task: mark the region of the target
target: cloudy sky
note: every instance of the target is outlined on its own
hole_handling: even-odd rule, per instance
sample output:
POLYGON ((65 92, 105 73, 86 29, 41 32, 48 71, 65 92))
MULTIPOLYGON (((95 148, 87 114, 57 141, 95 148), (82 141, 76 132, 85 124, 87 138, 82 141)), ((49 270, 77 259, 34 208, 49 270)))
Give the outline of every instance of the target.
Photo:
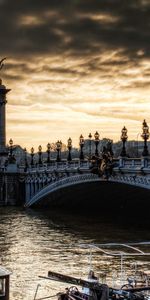
POLYGON ((0 0, 0 20, 1 24, 0 39, 0 58, 8 57, 2 70, 0 76, 7 87, 12 89, 7 98, 7 141, 12 138, 15 144, 19 144, 30 149, 32 145, 36 148, 40 143, 45 149, 47 142, 54 142, 60 138, 65 144, 70 135, 73 140, 73 144, 77 146, 80 133, 82 133, 86 139, 90 131, 93 135, 97 129, 100 134, 100 138, 108 137, 119 141, 121 129, 124 125, 128 128, 128 138, 136 140, 141 129, 144 117, 150 126, 150 0, 144 0, 12 0, 0 0))

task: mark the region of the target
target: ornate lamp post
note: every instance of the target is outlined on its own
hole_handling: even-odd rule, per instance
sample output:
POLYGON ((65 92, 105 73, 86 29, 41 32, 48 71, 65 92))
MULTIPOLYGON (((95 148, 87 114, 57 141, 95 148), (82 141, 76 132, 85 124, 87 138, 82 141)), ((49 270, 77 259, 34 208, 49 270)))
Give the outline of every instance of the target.
POLYGON ((49 142, 47 145, 47 162, 49 165, 50 161, 50 152, 51 146, 49 142))
POLYGON ((98 151, 99 137, 100 136, 98 132, 96 131, 94 135, 95 139, 95 147, 96 145, 95 152, 95 156, 99 156, 98 151))
POLYGON ((67 147, 69 152, 68 155, 67 160, 70 161, 72 160, 71 155, 72 144, 72 140, 69 136, 68 143, 67 147))
POLYGON ((126 151, 125 144, 128 138, 127 134, 127 130, 125 126, 124 126, 121 132, 121 139, 123 144, 121 154, 120 155, 121 157, 125 157, 126 155, 126 151))
POLYGON ((15 163, 16 160, 13 154, 13 141, 11 138, 9 141, 10 148, 9 146, 9 154, 8 159, 9 163, 15 163))
POLYGON ((34 158, 33 160, 34 156, 34 148, 32 146, 31 151, 31 166, 35 165, 34 164, 34 158))
POLYGON ((80 158, 79 156, 80 160, 84 160, 83 148, 84 146, 84 138, 82 134, 81 134, 79 139, 80 151, 80 158))
POLYGON ((88 137, 89 139, 89 159, 91 159, 91 144, 92 134, 90 132, 88 137))
POLYGON ((149 154, 147 144, 147 140, 148 140, 150 135, 149 132, 149 126, 148 126, 146 121, 145 120, 144 118, 142 129, 144 131, 142 132, 141 137, 143 138, 144 142, 144 148, 142 154, 144 156, 148 156, 149 154))
POLYGON ((9 140, 10 150, 10 156, 12 159, 13 149, 13 140, 11 139, 9 140))
POLYGON ((41 160, 42 152, 42 146, 40 144, 38 148, 39 152, 38 150, 39 159, 39 163, 38 161, 39 165, 42 165, 42 158, 41 160))
POLYGON ((62 142, 58 140, 56 143, 57 157, 56 161, 59 162, 61 161, 61 159, 60 155, 62 146, 62 142))
POLYGON ((27 156, 27 152, 26 148, 24 148, 24 152, 25 156, 24 155, 25 163, 25 167, 27 170, 28 165, 27 156))

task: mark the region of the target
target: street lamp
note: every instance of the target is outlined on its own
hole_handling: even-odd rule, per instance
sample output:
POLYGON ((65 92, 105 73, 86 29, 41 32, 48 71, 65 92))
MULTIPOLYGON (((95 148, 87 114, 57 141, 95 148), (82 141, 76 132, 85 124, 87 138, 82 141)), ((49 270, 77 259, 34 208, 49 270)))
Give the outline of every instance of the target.
POLYGON ((96 145, 95 152, 95 156, 99 156, 98 151, 99 137, 100 136, 98 132, 96 131, 94 135, 95 139, 95 147, 96 145))
POLYGON ((34 159, 33 161, 34 155, 34 148, 32 146, 31 151, 31 166, 35 165, 34 164, 34 159))
POLYGON ((148 127, 146 120, 145 122, 145 118, 143 122, 142 126, 143 124, 142 128, 143 132, 142 131, 141 137, 143 138, 144 142, 144 148, 142 154, 144 156, 148 156, 149 154, 147 144, 147 140, 148 140, 150 135, 149 132, 149 125, 148 127))
POLYGON ((12 157, 13 149, 13 140, 11 139, 9 140, 10 150, 10 157, 12 157))
POLYGON ((90 132, 88 137, 89 139, 89 159, 91 159, 91 144, 92 134, 90 132))
POLYGON ((14 155, 13 154, 13 141, 11 138, 9 141, 10 148, 9 146, 9 154, 8 159, 9 163, 15 163, 16 160, 14 155))
POLYGON ((123 144, 122 149, 120 156, 123 157, 127 156, 126 155, 126 151, 125 144, 128 138, 127 134, 127 130, 125 126, 124 126, 121 131, 121 139, 123 144))
POLYGON ((47 145, 47 162, 49 165, 50 161, 50 152, 51 146, 49 142, 47 145))
POLYGON ((70 161, 72 160, 71 155, 72 144, 72 140, 69 136, 68 142, 68 146, 67 144, 68 151, 69 151, 67 160, 70 161))
POLYGON ((40 144, 38 148, 39 152, 38 150, 39 160, 39 165, 42 165, 42 158, 41 160, 42 152, 42 146, 40 144))
POLYGON ((81 134, 79 139, 80 151, 80 158, 79 156, 80 160, 84 160, 83 148, 84 146, 84 138, 82 134, 81 134))
POLYGON ((62 161, 61 160, 60 154, 62 146, 62 142, 58 140, 56 143, 57 157, 56 161, 58 162, 62 161))

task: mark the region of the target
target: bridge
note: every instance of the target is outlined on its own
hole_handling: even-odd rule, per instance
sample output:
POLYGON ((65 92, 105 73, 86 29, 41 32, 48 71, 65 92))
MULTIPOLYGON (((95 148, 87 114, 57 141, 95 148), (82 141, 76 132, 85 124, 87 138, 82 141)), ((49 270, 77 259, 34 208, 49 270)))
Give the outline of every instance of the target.
POLYGON ((55 161, 41 165, 31 165, 27 167, 24 165, 17 166, 17 164, 10 162, 5 168, 1 168, 0 173, 1 190, 0 191, 0 202, 4 205, 10 204, 12 205, 17 203, 29 207, 35 206, 42 203, 44 199, 50 198, 57 192, 64 189, 68 189, 69 187, 81 184, 96 182, 99 184, 102 182, 111 183, 109 182, 124 184, 149 190, 150 188, 150 160, 148 157, 134 158, 121 157, 117 159, 113 159, 111 172, 106 169, 102 172, 99 172, 98 166, 94 166, 92 161, 75 159, 71 161, 64 160, 59 162, 55 161))
POLYGON ((79 161, 75 161, 71 163, 65 162, 59 163, 55 163, 51 166, 41 167, 40 172, 37 168, 29 170, 25 180, 26 191, 26 195, 25 206, 29 207, 37 203, 47 196, 61 189, 74 185, 87 183, 104 181, 121 183, 135 186, 140 187, 147 189, 150 189, 150 160, 146 159, 137 159, 122 158, 113 161, 115 162, 112 175, 107 176, 103 173, 100 177, 99 173, 93 174, 92 164, 88 161, 81 162, 79 161))
MULTIPOLYGON (((96 131, 92 140, 92 134, 89 134, 88 139, 89 148, 88 155, 88 159, 85 157, 83 149, 85 145, 84 137, 80 134, 79 142, 80 150, 78 159, 72 159, 71 150, 72 152, 72 139, 69 137, 67 146, 68 152, 68 156, 66 160, 61 159, 62 142, 58 140, 56 143, 55 148, 57 155, 57 159, 51 159, 50 155, 51 147, 50 143, 47 144, 47 158, 45 162, 42 156, 43 154, 41 144, 38 148, 38 153, 35 155, 33 146, 31 149, 31 155, 29 159, 26 149, 23 151, 24 161, 19 163, 14 156, 13 149, 13 142, 10 138, 9 147, 6 144, 6 134, 5 130, 6 124, 5 112, 7 100, 6 101, 6 96, 10 89, 7 89, 0 78, 0 115, 2 116, 0 119, 0 205, 13 205, 18 204, 27 207, 42 204, 47 201, 51 201, 59 191, 67 190, 71 187, 89 185, 92 183, 96 183, 101 186, 104 182, 109 185, 109 183, 120 184, 137 187, 145 190, 145 191, 150 189, 150 161, 147 142, 150 136, 149 128, 145 120, 143 121, 142 128, 142 132, 141 136, 144 142, 143 152, 141 153, 142 157, 140 158, 128 158, 125 145, 128 138, 126 126, 124 126, 121 132, 122 150, 118 159, 113 159, 112 141, 108 139, 106 148, 103 144, 103 149, 100 153, 98 146, 100 141, 98 132, 96 131), (95 148, 94 157, 92 147, 93 143, 95 148), (34 157, 38 155, 38 161, 34 157)), ((105 190, 107 189, 105 185, 105 190)))

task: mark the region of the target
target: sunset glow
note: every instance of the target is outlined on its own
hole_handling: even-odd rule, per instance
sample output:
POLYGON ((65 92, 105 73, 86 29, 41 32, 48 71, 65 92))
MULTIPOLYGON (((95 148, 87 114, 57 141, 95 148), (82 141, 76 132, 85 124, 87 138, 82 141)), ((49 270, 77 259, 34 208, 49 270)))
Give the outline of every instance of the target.
POLYGON ((128 130, 129 139, 137 139, 137 134, 141 132, 143 118, 150 126, 150 61, 149 57, 150 53, 149 43, 150 39, 149 23, 150 11, 150 1, 106 0, 75 0, 18 1, 0 0, 0 17, 2 25, 0 54, 1 58, 6 56, 8 57, 2 70, 0 76, 7 88, 12 88, 7 97, 7 142, 11 137, 15 143, 30 149, 33 145, 36 149, 40 143, 46 150, 46 145, 59 139, 66 143, 68 138, 72 138, 74 146, 78 146, 79 137, 81 132, 86 139, 90 131, 94 135, 96 129, 100 134, 100 138, 108 137, 116 141, 120 139, 121 129, 125 125, 128 130))

